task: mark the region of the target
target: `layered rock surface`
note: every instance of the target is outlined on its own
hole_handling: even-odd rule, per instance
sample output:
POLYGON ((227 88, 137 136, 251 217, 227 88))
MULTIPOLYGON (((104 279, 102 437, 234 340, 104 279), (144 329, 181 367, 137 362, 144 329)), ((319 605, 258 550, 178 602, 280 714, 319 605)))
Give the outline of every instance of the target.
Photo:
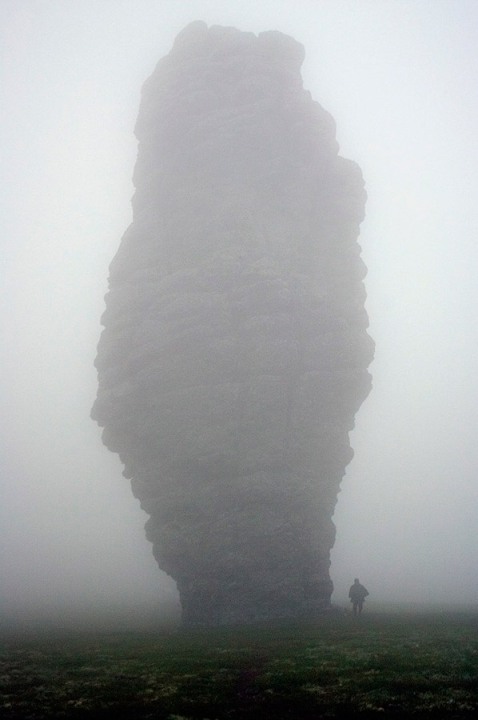
POLYGON ((134 179, 133 220, 110 267, 110 283, 97 358, 99 389, 92 415, 103 428, 103 443, 121 457, 135 494, 150 517, 145 528, 159 566, 177 581, 185 623, 239 622, 312 613, 328 607, 332 590, 329 556, 335 533, 332 517, 341 479, 352 456, 348 435, 356 412, 372 386, 367 369, 374 352, 368 333, 363 280, 365 271, 357 241, 366 198, 359 166, 339 156, 332 117, 303 89, 300 68, 304 55, 302 45, 276 31, 256 35, 197 22, 187 27, 144 85, 136 131, 139 143, 134 179))

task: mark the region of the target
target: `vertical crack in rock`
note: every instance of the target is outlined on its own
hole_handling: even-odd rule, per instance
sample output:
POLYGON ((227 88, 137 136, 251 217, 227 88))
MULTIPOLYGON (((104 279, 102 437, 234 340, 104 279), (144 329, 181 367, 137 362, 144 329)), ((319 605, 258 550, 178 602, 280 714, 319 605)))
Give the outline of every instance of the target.
POLYGON ((372 386, 367 368, 373 358, 373 343, 367 333, 363 264, 357 239, 366 196, 359 167, 339 156, 333 118, 303 88, 300 70, 304 54, 301 44, 277 32, 253 34, 197 22, 185 28, 144 85, 136 132, 139 142, 134 178, 133 220, 110 267, 110 283, 96 363, 100 385, 92 416, 103 428, 104 445, 120 456, 136 497, 150 517, 145 528, 159 566, 177 581, 185 623, 222 623, 311 614, 330 606, 329 556, 335 533, 332 517, 341 480, 352 455, 348 436, 354 416, 372 386))

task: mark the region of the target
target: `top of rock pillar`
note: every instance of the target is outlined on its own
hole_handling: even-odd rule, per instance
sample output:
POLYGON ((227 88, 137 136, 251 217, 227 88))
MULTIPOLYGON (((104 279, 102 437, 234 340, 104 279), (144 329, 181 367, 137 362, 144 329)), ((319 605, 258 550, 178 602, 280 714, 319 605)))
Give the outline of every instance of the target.
POLYGON ((244 32, 232 27, 225 27, 216 25, 209 27, 202 21, 195 21, 186 26, 177 36, 170 54, 176 58, 181 54, 185 59, 209 53, 220 53, 222 48, 230 54, 237 50, 242 53, 248 50, 252 53, 260 54, 269 62, 274 61, 280 64, 285 64, 291 69, 299 70, 303 62, 305 55, 304 47, 293 38, 278 31, 270 31, 262 32, 257 36, 250 32, 244 32))

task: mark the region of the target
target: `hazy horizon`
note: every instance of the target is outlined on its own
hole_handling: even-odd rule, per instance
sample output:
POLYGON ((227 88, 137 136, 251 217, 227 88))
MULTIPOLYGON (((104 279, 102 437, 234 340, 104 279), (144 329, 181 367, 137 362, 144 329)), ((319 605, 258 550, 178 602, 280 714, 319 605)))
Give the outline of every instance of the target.
POLYGON ((370 604, 395 602, 462 606, 478 603, 477 523, 478 519, 477 381, 478 333, 476 321, 478 253, 477 167, 478 5, 471 0, 424 0, 420 3, 366 0, 243 2, 148 0, 3 1, 0 7, 2 46, 2 218, 2 400, 4 419, 2 438, 1 578, 0 598, 6 618, 67 618, 76 607, 81 615, 150 607, 167 614, 177 601, 173 581, 158 570, 142 528, 147 519, 134 498, 118 459, 102 446, 99 430, 89 417, 96 390, 95 358, 109 264, 131 219, 132 176, 136 153, 134 130, 142 85, 185 24, 197 19, 250 31, 280 30, 305 45, 304 85, 335 119, 341 154, 361 165, 369 200, 359 240, 368 272, 365 282, 371 335, 376 343, 372 391, 357 416, 351 442, 355 455, 345 474, 334 518, 338 535, 332 554, 333 603, 346 606, 348 587, 357 576, 370 590, 370 604))

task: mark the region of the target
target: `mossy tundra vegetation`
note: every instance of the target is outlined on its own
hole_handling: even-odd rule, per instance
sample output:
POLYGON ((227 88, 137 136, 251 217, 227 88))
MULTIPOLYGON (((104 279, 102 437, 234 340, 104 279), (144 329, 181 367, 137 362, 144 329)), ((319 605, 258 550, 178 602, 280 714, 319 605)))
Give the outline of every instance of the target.
POLYGON ((39 632, 34 635, 5 635, 1 655, 1 714, 5 720, 52 718, 156 718, 160 720, 218 720, 251 718, 307 720, 338 717, 383 718, 473 718, 478 712, 478 612, 380 613, 368 612, 359 618, 332 612, 313 621, 275 622, 203 629, 164 629, 136 632, 39 632))

